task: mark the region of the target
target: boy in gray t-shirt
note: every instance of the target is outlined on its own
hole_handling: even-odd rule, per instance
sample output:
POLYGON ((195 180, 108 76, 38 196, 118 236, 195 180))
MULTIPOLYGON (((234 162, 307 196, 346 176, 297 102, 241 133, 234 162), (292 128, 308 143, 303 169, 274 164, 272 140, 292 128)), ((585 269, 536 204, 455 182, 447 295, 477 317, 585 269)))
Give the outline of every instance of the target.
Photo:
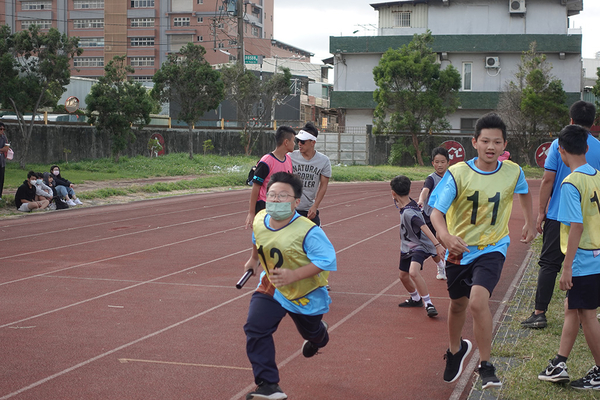
POLYGON ((401 237, 400 280, 409 293, 411 297, 398 305, 401 307, 423 307, 424 303, 428 317, 434 317, 439 314, 431 301, 426 283, 420 272, 426 259, 437 255, 441 257, 445 256, 445 250, 425 223, 421 209, 414 200, 409 197, 411 182, 407 176, 399 175, 392 179, 390 183, 393 200, 400 212, 401 226, 401 237))
POLYGON ((300 214, 310 219, 317 225, 321 226, 318 208, 326 192, 331 174, 331 165, 328 157, 314 149, 318 134, 318 129, 309 121, 296 136, 295 140, 299 148, 291 153, 293 173, 299 176, 303 182, 303 187, 301 200, 299 205, 295 210, 300 214))

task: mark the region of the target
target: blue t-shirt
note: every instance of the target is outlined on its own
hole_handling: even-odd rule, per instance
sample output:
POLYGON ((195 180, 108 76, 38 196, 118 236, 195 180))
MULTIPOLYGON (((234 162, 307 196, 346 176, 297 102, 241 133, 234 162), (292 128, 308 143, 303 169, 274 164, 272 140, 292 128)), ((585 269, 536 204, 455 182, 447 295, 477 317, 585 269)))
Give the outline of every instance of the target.
MULTIPOLYGON (((551 196, 549 203, 546 218, 554 220, 558 220, 561 185, 565 177, 571 173, 570 168, 565 165, 560 156, 558 148, 558 138, 551 143, 544 166, 544 169, 555 173, 556 175, 553 184, 551 196)), ((586 154, 586 160, 591 167, 600 170, 600 141, 590 134, 588 134, 587 142, 588 146, 588 151, 586 154)))
MULTIPOLYGON (((446 214, 457 194, 456 187, 456 183, 451 173, 446 173, 442 179, 434 189, 429 200, 429 205, 446 214)), ((487 246, 481 250, 476 246, 468 246, 469 252, 464 252, 461 261, 461 265, 469 264, 481 255, 495 251, 500 252, 506 257, 506 253, 510 242, 510 238, 507 234, 506 236, 494 244, 487 246)), ((527 183, 522 169, 520 169, 520 174, 514 192, 518 194, 525 194, 529 191, 527 183)), ((475 162, 478 158, 476 157, 466 162, 472 169, 481 174, 485 175, 489 175, 497 172, 501 165, 501 162, 498 162, 497 167, 494 171, 489 172, 483 171, 476 167, 475 162)), ((447 249, 446 254, 446 258, 448 258, 449 252, 447 249)))
MULTIPOLYGON (((583 224, 583 217, 581 205, 581 194, 577 188, 571 184, 564 184, 560 191, 560 201, 557 218, 560 223, 570 226, 572 222, 583 224)), ((600 255, 600 249, 594 250, 586 250, 578 248, 576 252, 572 267, 572 276, 586 276, 600 273, 600 258, 597 257, 600 255)), ((599 173, 591 165, 586 164, 577 168, 574 172, 580 172, 587 175, 593 175, 599 173)))
MULTIPOLYGON (((337 271, 336 254, 335 249, 321 228, 315 225, 306 235, 303 246, 307 256, 312 263, 322 270, 327 271, 337 271)), ((331 299, 327 290, 325 287, 320 287, 305 296, 309 301, 307 304, 300 306, 289 300, 282 295, 276 287, 273 297, 284 308, 288 311, 298 314, 309 315, 320 315, 328 312, 331 299)), ((269 225, 271 217, 267 214, 265 218, 265 224, 269 230, 271 229, 269 225)), ((260 276, 258 288, 262 279, 266 272, 263 270, 260 276)), ((290 223, 301 216, 296 212, 290 223)), ((252 239, 253 243, 257 244, 253 232, 252 239)))

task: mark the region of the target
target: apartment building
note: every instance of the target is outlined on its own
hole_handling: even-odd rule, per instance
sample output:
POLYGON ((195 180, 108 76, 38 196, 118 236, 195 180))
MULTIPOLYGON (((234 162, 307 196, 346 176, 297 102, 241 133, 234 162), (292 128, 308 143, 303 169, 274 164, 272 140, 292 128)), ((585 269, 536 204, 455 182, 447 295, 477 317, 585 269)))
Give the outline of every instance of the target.
POLYGON ((578 14, 583 8, 583 0, 403 0, 370 4, 379 15, 378 36, 344 37, 330 37, 330 52, 334 54, 335 68, 334 90, 331 99, 331 106, 341 109, 346 126, 363 126, 373 124, 373 111, 376 105, 373 99, 373 91, 377 88, 371 71, 379 62, 383 53, 390 48, 398 48, 409 43, 415 34, 421 34, 430 29, 434 38, 432 48, 437 54, 442 69, 451 64, 461 73, 462 82, 459 94, 462 106, 448 118, 453 130, 470 132, 479 116, 496 108, 501 93, 517 71, 522 53, 528 50, 531 42, 537 42, 537 51, 545 54, 552 65, 552 74, 561 80, 570 103, 581 98, 582 89, 581 30, 569 29, 569 17, 578 14))
MULTIPOLYGON (((103 75, 103 67, 116 55, 126 55, 129 65, 135 68, 134 79, 149 82, 169 53, 175 52, 189 42, 201 45, 207 50, 206 59, 212 64, 227 63, 236 59, 238 46, 238 22, 234 14, 237 1, 233 0, 5 0, 0 3, 0 25, 9 25, 13 32, 26 29, 32 24, 37 24, 43 31, 53 27, 70 36, 78 36, 84 53, 74 60, 72 76, 94 78, 103 75)), ((309 63, 312 53, 277 41, 273 36, 274 0, 245 0, 244 25, 244 46, 246 55, 260 55, 266 58, 275 57, 298 57, 309 63)))

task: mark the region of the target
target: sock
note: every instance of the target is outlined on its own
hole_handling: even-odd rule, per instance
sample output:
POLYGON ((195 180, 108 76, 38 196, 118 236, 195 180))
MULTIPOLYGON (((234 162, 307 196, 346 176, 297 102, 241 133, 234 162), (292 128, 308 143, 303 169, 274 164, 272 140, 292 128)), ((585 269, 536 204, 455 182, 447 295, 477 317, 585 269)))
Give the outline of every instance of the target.
POLYGON ((418 301, 422 298, 421 297, 418 293, 418 291, 414 291, 414 292, 409 293, 412 299, 412 300, 417 301, 418 301))
POLYGON ((566 364, 567 358, 567 357, 562 356, 558 354, 557 354, 555 358, 553 360, 553 365, 556 365, 561 362, 565 362, 566 364))
POLYGON ((441 259, 438 263, 436 263, 438 267, 438 268, 443 269, 445 269, 445 260, 441 259))
POLYGON ((432 302, 431 302, 429 294, 428 294, 424 296, 422 296, 423 300, 424 301, 426 305, 432 305, 432 302))

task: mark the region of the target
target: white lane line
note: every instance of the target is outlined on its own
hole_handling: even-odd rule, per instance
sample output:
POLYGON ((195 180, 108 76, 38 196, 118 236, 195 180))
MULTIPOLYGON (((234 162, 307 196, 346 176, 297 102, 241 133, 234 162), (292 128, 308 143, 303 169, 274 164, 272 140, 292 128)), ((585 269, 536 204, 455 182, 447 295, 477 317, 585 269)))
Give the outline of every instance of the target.
MULTIPOLYGON (((253 291, 249 291, 243 294, 181 321, 113 349, 84 361, 47 377, 6 395, 0 398, 0 400, 5 400, 41 385, 47 382, 107 356, 145 340, 151 338, 188 322, 253 293, 253 291)), ((249 251, 246 249, 238 252, 191 267, 184 270, 173 273, 145 282, 102 295, 55 310, 38 315, 44 315, 76 305, 100 298, 132 288, 192 269, 215 261, 219 261, 234 255, 249 251)), ((347 320, 376 299, 374 298, 368 300, 361 306, 356 309, 342 320, 333 326, 336 327, 347 320)), ((361 243, 371 238, 374 238, 393 229, 397 229, 398 225, 396 225, 360 241, 361 243)), ((379 293, 376 297, 377 298, 399 282, 399 280, 397 280, 379 293)), ((337 254, 355 246, 351 245, 339 251, 336 251, 337 254)), ((9 325, 20 322, 19 320, 9 325)), ((22 321, 34 318, 30 317, 22 321)), ((0 328, 7 326, 3 324, 0 328)), ((295 358, 300 353, 295 354, 295 358)), ((290 362, 286 360, 285 363, 290 362)))
POLYGON ((84 361, 70 367, 31 384, 1 397, 0 400, 5 400, 20 394, 43 384, 49 381, 66 374, 79 368, 129 347, 150 338, 154 337, 202 316, 231 303, 249 295, 254 292, 250 291, 241 295, 217 305, 200 313, 147 335, 103 353, 84 361))
POLYGON ((188 366, 208 368, 216 368, 238 370, 248 370, 252 371, 252 368, 248 367, 241 367, 220 365, 204 364, 191 363, 177 362, 161 361, 153 360, 131 359, 125 358, 119 358, 118 361, 125 364, 128 363, 139 363, 160 364, 169 365, 184 366, 188 366))

